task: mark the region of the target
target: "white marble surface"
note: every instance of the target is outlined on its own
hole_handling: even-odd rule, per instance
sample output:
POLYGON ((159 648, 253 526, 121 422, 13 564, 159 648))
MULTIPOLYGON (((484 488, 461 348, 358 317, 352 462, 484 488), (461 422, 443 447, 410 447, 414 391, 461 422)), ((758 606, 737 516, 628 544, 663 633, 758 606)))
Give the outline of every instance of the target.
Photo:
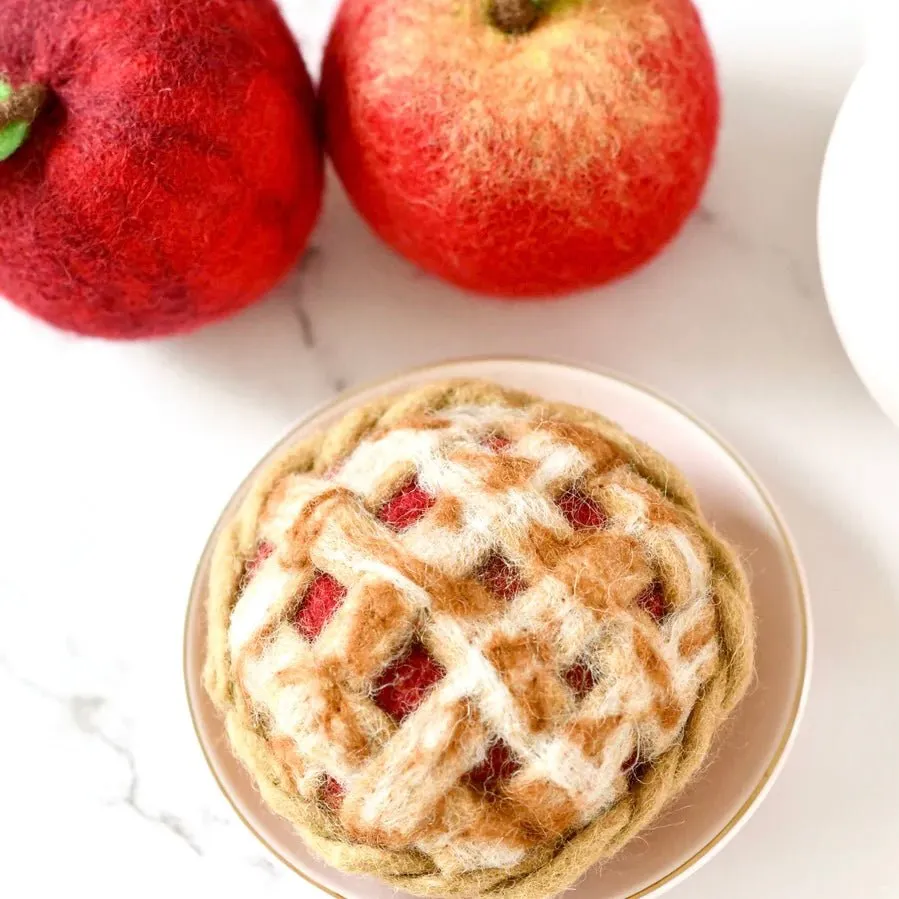
MULTIPOLYGON (((837 341, 819 284, 814 225, 818 174, 832 119, 864 52, 861 12, 854 0, 704 0, 701 4, 719 59, 726 107, 719 159, 702 209, 667 253, 636 276, 602 291, 553 304, 512 306, 467 298, 411 269, 374 241, 332 182, 323 219, 301 272, 279 295, 238 318, 187 338, 136 345, 105 344, 57 334, 0 303, 0 503, 0 695, 4 709, 0 750, 0 893, 12 897, 62 895, 88 887, 100 899, 174 891, 174 895, 313 897, 317 892, 272 860, 232 813, 206 770, 187 717, 181 674, 181 635, 187 588, 208 530, 237 481, 292 420, 339 389, 406 366, 458 355, 500 353, 549 355, 610 367, 668 393, 719 429, 755 466, 784 508, 808 567, 816 618, 817 664, 809 709, 795 752, 771 795, 737 839, 673 895, 684 898, 899 896, 899 777, 895 762, 899 720, 899 436, 859 384, 837 341)), ((295 0, 286 11, 315 70, 334 0, 295 0)))

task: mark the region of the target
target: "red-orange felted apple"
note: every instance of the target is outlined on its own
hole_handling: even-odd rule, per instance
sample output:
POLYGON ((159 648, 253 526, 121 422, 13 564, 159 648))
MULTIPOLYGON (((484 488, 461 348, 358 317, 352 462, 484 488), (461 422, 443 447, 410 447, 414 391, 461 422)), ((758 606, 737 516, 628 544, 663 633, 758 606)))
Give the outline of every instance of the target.
POLYGON ((687 0, 343 0, 325 54, 321 92, 328 149, 351 200, 374 230, 399 252, 426 269, 467 289, 509 297, 555 294, 600 283, 623 274, 650 258, 673 236, 696 205, 709 170, 717 132, 719 101, 712 56, 696 10, 687 0))
POLYGON ((128 338, 185 331, 234 312, 260 297, 291 268, 305 244, 320 209, 323 164, 315 130, 313 89, 295 43, 272 0, 0 0, 0 292, 24 309, 64 329, 98 336, 128 338))

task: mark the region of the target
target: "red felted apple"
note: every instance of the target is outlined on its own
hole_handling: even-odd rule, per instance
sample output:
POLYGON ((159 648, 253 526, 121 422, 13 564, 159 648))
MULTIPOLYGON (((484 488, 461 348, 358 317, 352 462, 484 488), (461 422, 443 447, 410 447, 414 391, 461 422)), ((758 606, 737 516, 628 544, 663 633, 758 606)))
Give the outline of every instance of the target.
POLYGON ((106 337, 129 338, 185 331, 235 312, 261 296, 290 270, 306 242, 320 209, 323 164, 315 130, 312 86, 294 41, 271 0, 1 0, 0 5, 0 292, 22 308, 64 329, 106 337))
POLYGON ((651 257, 673 236, 696 205, 709 170, 716 137, 719 103, 712 56, 695 8, 685 0, 343 0, 325 54, 321 92, 328 149, 351 200, 375 231, 399 252, 426 269, 467 289, 511 297, 560 293, 600 283, 623 274, 651 257))

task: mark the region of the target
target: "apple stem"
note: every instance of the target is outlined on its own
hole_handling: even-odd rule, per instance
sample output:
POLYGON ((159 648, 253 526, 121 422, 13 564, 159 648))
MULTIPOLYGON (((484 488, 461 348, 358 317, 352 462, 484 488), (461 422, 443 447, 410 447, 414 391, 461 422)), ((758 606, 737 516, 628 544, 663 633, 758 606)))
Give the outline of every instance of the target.
POLYGON ((490 0, 489 14, 493 24, 500 30, 508 34, 521 34, 527 32, 536 24, 542 13, 539 0, 490 0))
POLYGON ((27 84, 12 91, 6 98, 0 101, 0 130, 15 122, 31 124, 39 112, 47 96, 47 88, 40 84, 27 84))

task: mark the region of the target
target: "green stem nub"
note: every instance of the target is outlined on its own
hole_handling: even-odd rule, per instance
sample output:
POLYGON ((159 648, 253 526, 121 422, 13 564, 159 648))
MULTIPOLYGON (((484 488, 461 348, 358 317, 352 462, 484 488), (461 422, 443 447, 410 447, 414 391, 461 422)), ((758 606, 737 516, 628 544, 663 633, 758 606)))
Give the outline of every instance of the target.
POLYGON ((15 89, 0 77, 0 163, 19 149, 27 138, 30 126, 39 113, 46 99, 47 88, 39 84, 27 84, 15 89))
POLYGON ((489 13, 492 23, 499 29, 508 34, 521 34, 527 32, 536 24, 542 13, 538 0, 490 0, 489 13))

